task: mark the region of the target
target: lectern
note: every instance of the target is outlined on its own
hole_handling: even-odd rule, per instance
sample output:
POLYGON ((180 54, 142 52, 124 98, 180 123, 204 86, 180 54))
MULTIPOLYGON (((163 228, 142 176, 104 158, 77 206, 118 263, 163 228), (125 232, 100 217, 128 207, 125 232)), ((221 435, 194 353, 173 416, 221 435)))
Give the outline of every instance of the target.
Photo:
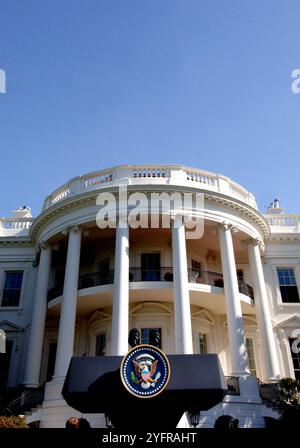
POLYGON ((125 388, 120 375, 120 368, 123 358, 119 356, 89 357, 73 357, 71 361, 65 381, 62 393, 66 401, 70 406, 83 413, 106 413, 115 428, 136 430, 171 429, 176 428, 178 422, 185 411, 194 413, 209 409, 223 400, 227 387, 217 353, 206 355, 168 355, 169 364, 171 372, 169 381, 165 389, 156 396, 145 399, 133 395, 125 388))

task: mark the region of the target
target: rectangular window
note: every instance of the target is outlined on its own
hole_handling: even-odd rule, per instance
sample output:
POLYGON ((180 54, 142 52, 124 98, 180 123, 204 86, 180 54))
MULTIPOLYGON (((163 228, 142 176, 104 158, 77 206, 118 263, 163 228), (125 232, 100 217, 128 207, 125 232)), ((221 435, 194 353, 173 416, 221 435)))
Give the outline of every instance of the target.
POLYGON ((162 346, 161 333, 161 328, 142 328, 141 331, 141 343, 144 344, 151 344, 150 334, 152 330, 157 330, 159 335, 160 341, 158 348, 161 348, 162 346))
POLYGON ((106 284, 110 283, 109 278, 110 269, 110 265, 109 258, 106 258, 98 263, 98 267, 100 280, 100 284, 106 284))
POLYGON ((105 356, 106 352, 106 333, 104 332, 96 336, 96 343, 95 356, 105 356))
POLYGON ((253 343, 253 339, 251 338, 246 338, 246 346, 248 358, 249 367, 251 374, 251 375, 256 376, 256 368, 254 350, 253 343))
POLYGON ((244 282, 244 273, 242 269, 237 269, 237 278, 239 282, 244 282))
POLYGON ((0 392, 1 394, 6 390, 9 374, 10 365, 12 352, 13 350, 13 341, 9 340, 6 340, 6 353, 0 353, 0 392))
POLYGON ((200 333, 199 336, 199 350, 200 354, 204 354, 208 353, 207 346, 207 338, 206 334, 200 333))
POLYGON ((160 253, 145 253, 141 254, 141 280, 144 281, 159 281, 161 280, 161 276, 160 253))
POLYGON ((197 272, 201 272, 201 264, 200 262, 193 259, 191 261, 192 270, 197 272))
POLYGON ((191 268, 192 266, 191 273, 189 270, 189 282, 196 283, 202 283, 203 281, 202 275, 201 264, 199 261, 192 259, 191 262, 191 268))
POLYGON ((287 303, 299 303, 299 295, 295 277, 294 268, 277 268, 277 272, 278 278, 281 294, 282 302, 287 303))
POLYGON ((297 339, 291 338, 289 338, 289 342, 294 371, 295 377, 295 379, 300 380, 300 354, 299 350, 300 344, 294 341, 297 341, 297 339))
POLYGON ((23 271, 6 271, 5 274, 4 286, 3 289, 1 307, 15 307, 19 306, 22 285, 23 275, 23 271))

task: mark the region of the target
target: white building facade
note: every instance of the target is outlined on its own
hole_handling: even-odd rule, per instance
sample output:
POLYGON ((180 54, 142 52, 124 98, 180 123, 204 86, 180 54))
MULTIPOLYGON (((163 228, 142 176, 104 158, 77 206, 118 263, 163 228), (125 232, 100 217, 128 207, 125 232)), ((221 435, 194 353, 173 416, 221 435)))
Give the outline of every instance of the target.
MULTIPOLYGON (((28 415, 28 420, 40 420, 40 427, 63 427, 68 417, 80 414, 67 406, 61 394, 62 385, 72 356, 92 356, 123 355, 128 351, 128 333, 131 328, 138 328, 142 342, 147 343, 151 329, 158 329, 161 336, 161 348, 168 354, 217 353, 225 375, 237 385, 238 393, 226 395, 222 403, 209 411, 201 412, 200 427, 212 427, 218 415, 229 414, 239 419, 241 427, 263 427, 265 416, 276 416, 276 412, 265 406, 260 397, 257 379, 265 383, 273 383, 284 377, 300 378, 299 354, 291 348, 300 333, 300 215, 286 215, 275 200, 266 215, 259 212, 253 195, 227 177, 197 169, 177 165, 143 166, 127 165, 92 173, 74 178, 47 197, 40 215, 33 219, 27 208, 14 211, 14 218, 0 218, 0 327, 6 334, 6 354, 0 354, 0 391, 2 395, 21 386, 29 390, 44 390, 43 405, 28 415), (126 196, 138 199, 162 194, 201 195, 204 200, 200 210, 194 200, 188 210, 171 209, 165 213, 169 218, 169 226, 152 225, 136 226, 129 220, 121 225, 119 201, 126 187, 126 196), (98 193, 105 193, 117 203, 116 223, 100 229, 95 220, 100 209, 98 193), (197 238, 188 238, 183 216, 201 217, 204 232, 197 238)), ((93 427, 105 427, 104 415, 86 415, 93 427)), ((139 218, 147 213, 141 207, 139 218)))

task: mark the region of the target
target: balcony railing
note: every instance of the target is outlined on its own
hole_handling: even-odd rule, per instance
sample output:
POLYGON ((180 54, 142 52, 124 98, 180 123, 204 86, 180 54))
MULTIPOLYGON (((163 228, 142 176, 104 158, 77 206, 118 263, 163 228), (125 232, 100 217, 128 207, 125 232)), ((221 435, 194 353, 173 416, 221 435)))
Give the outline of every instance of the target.
POLYGON ((44 387, 36 389, 25 390, 20 393, 17 397, 5 404, 5 410, 11 415, 17 415, 21 413, 24 413, 32 408, 36 407, 38 405, 42 404, 44 397, 44 387))
MULTIPOLYGON (((194 269, 188 269, 188 278, 190 283, 196 283, 205 284, 209 285, 224 288, 223 274, 215 272, 210 271, 206 271, 194 269)), ((238 280, 239 292, 248 296, 254 301, 254 296, 252 287, 244 282, 243 280, 238 280)))
POLYGON ((85 274, 79 276, 78 287, 78 289, 83 289, 95 286, 99 286, 103 285, 112 284, 114 283, 114 270, 109 270, 109 271, 105 273, 97 272, 85 274))
POLYGON ((150 281, 173 281, 173 267, 162 267, 155 269, 144 269, 140 267, 131 267, 129 270, 129 280, 133 282, 150 281))
POLYGON ((230 196, 242 201, 257 209, 257 206, 253 195, 241 186, 225 176, 210 172, 178 165, 124 165, 86 174, 82 176, 77 176, 58 188, 45 199, 43 210, 47 210, 50 207, 70 197, 87 192, 121 184, 126 185, 156 184, 163 185, 176 185, 180 186, 184 185, 216 192, 230 196))
MULTIPOLYGON (((161 282, 173 282, 173 267, 164 267, 149 269, 151 268, 146 269, 139 267, 129 267, 129 282, 150 282, 154 281, 161 282)), ((104 274, 99 272, 89 273, 80 275, 78 281, 78 290, 98 286, 112 284, 114 283, 114 270, 110 270, 104 274)), ((223 275, 217 272, 188 269, 188 279, 189 283, 196 283, 209 285, 224 288, 223 275)), ((60 283, 51 288, 48 293, 48 301, 49 301, 63 294, 63 284, 60 283)), ((239 291, 253 299, 253 288, 240 280, 239 283, 239 291)))

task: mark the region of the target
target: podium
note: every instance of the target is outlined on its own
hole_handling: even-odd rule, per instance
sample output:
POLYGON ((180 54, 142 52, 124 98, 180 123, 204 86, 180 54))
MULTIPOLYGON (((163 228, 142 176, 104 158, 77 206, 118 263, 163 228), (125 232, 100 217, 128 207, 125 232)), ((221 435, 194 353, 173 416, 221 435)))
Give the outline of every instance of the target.
POLYGON ((165 390, 155 397, 145 399, 134 396, 125 389, 120 376, 120 367, 123 357, 117 356, 91 357, 72 357, 63 388, 62 394, 68 405, 83 413, 105 413, 110 419, 114 427, 118 429, 138 430, 159 429, 171 429, 175 428, 182 415, 186 411, 194 413, 209 409, 222 401, 227 389, 219 359, 217 354, 209 354, 205 355, 168 355, 171 371, 170 380, 165 390))

